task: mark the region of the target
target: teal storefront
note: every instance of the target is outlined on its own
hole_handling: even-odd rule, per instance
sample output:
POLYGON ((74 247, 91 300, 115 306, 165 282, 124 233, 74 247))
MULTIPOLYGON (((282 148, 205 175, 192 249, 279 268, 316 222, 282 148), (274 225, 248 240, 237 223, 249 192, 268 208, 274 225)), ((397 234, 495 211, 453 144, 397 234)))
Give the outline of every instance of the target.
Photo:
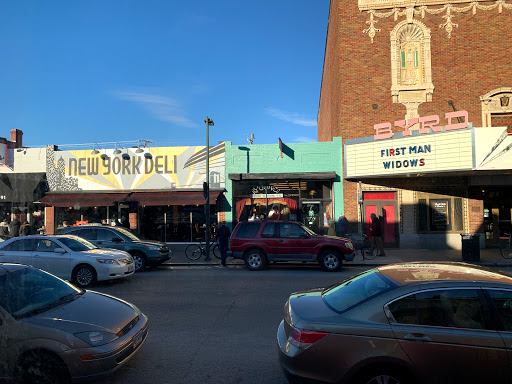
POLYGON ((329 142, 320 142, 285 144, 271 144, 235 146, 229 142, 225 142, 226 206, 224 219, 234 227, 238 221, 271 219, 300 221, 318 233, 327 233, 330 222, 335 221, 343 211, 342 156, 342 139, 338 137, 329 142))

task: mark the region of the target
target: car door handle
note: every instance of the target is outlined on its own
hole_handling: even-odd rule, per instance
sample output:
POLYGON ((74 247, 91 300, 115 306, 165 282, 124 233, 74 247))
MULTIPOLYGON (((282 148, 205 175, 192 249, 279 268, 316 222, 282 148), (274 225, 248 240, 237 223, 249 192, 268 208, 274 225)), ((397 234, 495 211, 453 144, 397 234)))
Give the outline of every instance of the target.
POLYGON ((34 258, 40 258, 40 256, 38 255, 34 255, 34 258))
POLYGON ((430 337, 427 336, 421 333, 411 333, 413 334, 408 334, 404 336, 405 341, 406 340, 423 341, 431 341, 430 337))
POLYGON ((282 239, 277 240, 281 243, 285 241, 282 239))

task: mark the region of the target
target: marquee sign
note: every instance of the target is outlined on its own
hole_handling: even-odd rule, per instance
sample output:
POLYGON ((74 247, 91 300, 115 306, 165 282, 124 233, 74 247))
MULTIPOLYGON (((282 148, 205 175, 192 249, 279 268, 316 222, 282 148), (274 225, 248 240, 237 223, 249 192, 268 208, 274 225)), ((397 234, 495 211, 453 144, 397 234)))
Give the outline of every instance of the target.
POLYGON ((346 178, 399 175, 403 174, 470 170, 474 168, 473 150, 474 146, 473 129, 463 129, 468 127, 467 111, 446 113, 449 124, 443 127, 439 126, 439 116, 429 116, 425 118, 411 119, 407 121, 396 121, 394 125, 406 129, 401 133, 393 133, 390 123, 379 124, 375 126, 377 134, 373 137, 349 140, 346 141, 345 150, 345 172, 346 178), (420 130, 410 130, 411 125, 420 123, 420 130), (452 123, 452 118, 463 117, 463 122, 452 123))
MULTIPOLYGON (((52 145, 47 150, 47 176, 49 188, 53 192, 76 191, 165 190, 202 189, 206 171, 206 151, 204 146, 192 147, 167 147, 147 148, 142 152, 137 152, 137 148, 122 149, 120 153, 115 153, 113 149, 104 150, 94 155, 91 150, 61 151, 55 151, 52 145)), ((214 189, 224 188, 224 142, 215 147, 210 147, 210 187, 214 189)))

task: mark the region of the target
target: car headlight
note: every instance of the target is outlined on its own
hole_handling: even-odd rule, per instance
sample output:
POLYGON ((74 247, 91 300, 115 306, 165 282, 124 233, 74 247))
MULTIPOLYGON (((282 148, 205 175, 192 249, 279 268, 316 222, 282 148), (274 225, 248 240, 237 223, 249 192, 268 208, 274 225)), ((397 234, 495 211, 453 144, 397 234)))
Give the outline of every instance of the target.
POLYGON ((112 259, 97 259, 97 262, 104 264, 119 265, 119 264, 116 260, 112 259))
POLYGON ((162 249, 161 246, 155 245, 146 245, 146 247, 150 250, 156 250, 160 251, 162 249))
POLYGON ((108 332, 98 331, 93 331, 89 332, 84 332, 76 333, 73 335, 92 346, 98 346, 106 344, 111 342, 117 339, 119 337, 116 335, 108 332))
POLYGON ((350 242, 346 242, 348 243, 345 243, 345 247, 352 250, 354 249, 354 247, 353 243, 350 242))

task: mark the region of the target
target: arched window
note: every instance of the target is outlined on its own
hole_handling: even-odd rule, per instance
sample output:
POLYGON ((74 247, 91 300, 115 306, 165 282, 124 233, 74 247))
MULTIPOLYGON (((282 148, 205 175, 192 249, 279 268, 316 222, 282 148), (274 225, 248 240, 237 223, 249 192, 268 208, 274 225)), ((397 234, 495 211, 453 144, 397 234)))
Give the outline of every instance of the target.
POLYGON ((418 117, 418 108, 421 103, 432 101, 433 88, 431 71, 430 30, 422 23, 413 19, 409 21, 404 21, 396 25, 391 32, 391 54, 392 86, 391 91, 394 103, 401 103, 405 105, 407 109, 407 113, 406 118, 413 118, 418 117))

